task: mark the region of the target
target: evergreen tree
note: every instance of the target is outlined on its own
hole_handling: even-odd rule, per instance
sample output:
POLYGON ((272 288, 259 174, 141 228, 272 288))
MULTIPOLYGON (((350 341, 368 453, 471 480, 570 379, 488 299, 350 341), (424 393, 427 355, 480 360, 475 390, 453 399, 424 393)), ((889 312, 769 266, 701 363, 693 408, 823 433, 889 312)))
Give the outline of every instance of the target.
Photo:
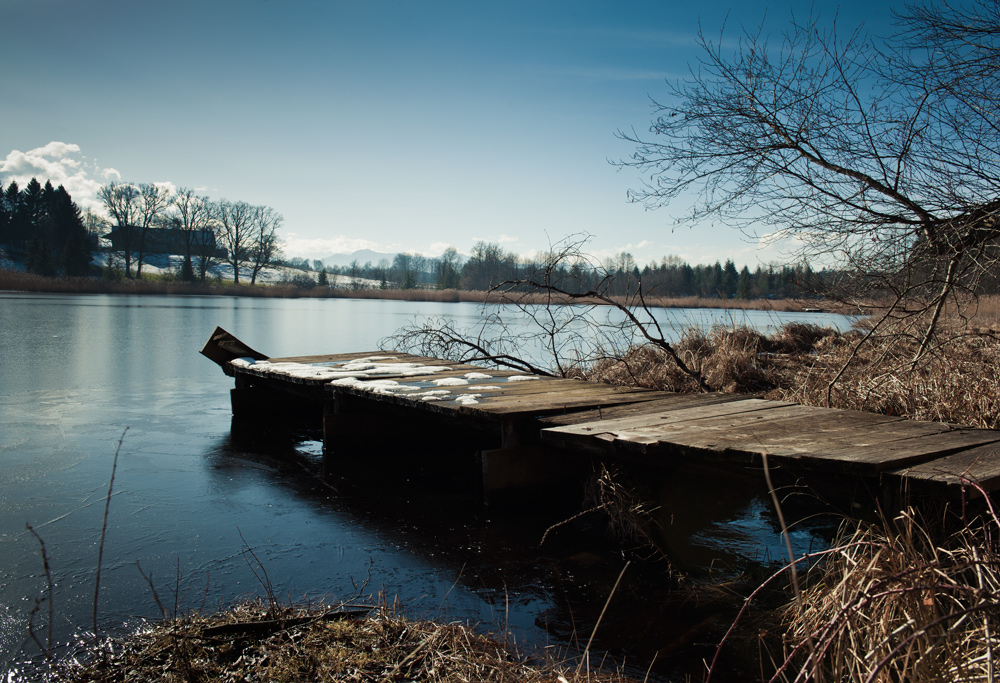
POLYGON ((740 272, 736 289, 736 298, 744 300, 751 298, 753 277, 746 265, 745 264, 740 272))
POLYGON ((195 280, 195 275, 191 257, 190 253, 185 254, 180 273, 180 279, 185 282, 191 282, 195 280))
POLYGON ((30 239, 27 244, 26 265, 28 271, 37 274, 45 276, 52 276, 56 275, 57 265, 55 260, 52 256, 50 243, 45 235, 39 235, 30 239))
POLYGON ((1 241, 9 247, 12 256, 21 256, 25 244, 25 231, 23 227, 24 213, 22 207, 21 193, 18 184, 12 180, 4 193, 3 201, 7 214, 7 224, 6 233, 1 241))
POLYGON ((17 237, 21 244, 25 244, 38 234, 44 210, 42 195, 44 190, 36 178, 32 178, 20 194, 21 200, 19 211, 18 229, 20 233, 17 237))
POLYGON ((329 279, 325 268, 321 268, 319 271, 317 281, 317 285, 323 287, 329 287, 329 279))
POLYGON ((81 224, 81 229, 72 231, 64 243, 60 258, 60 262, 64 275, 68 277, 83 277, 89 274, 92 254, 88 237, 86 231, 81 224))
POLYGON ((726 260, 723 270, 721 284, 721 296, 725 298, 731 298, 735 296, 739 279, 739 275, 735 265, 731 259, 726 260))

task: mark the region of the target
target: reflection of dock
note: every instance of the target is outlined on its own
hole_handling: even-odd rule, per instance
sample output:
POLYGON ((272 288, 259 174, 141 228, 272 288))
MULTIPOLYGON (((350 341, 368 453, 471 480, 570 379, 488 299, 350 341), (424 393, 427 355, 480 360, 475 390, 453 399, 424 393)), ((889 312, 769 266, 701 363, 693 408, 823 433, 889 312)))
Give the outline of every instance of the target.
POLYGON ((892 495, 904 489, 954 497, 971 481, 989 492, 1000 489, 1000 431, 978 430, 866 413, 810 407, 732 395, 680 394, 531 375, 397 353, 375 352, 267 359, 218 328, 203 351, 237 381, 231 396, 235 418, 266 422, 283 414, 309 415, 323 430, 326 453, 334 455, 343 444, 379 440, 439 439, 444 443, 457 434, 477 444, 486 495, 558 479, 589 462, 590 456, 674 467, 723 468, 760 463, 763 454, 817 488, 831 479, 859 478, 892 495))

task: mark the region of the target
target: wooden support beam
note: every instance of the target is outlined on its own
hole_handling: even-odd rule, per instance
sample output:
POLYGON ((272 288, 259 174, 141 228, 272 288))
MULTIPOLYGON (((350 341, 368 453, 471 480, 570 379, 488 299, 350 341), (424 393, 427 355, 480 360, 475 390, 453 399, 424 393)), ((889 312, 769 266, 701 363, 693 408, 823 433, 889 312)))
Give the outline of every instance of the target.
POLYGON ((488 505, 513 503, 527 495, 534 497, 548 493, 555 495, 554 488, 572 486, 584 476, 589 467, 589 460, 573 456, 540 446, 522 446, 481 451, 484 502, 488 505), (538 489, 544 489, 540 495, 538 489))

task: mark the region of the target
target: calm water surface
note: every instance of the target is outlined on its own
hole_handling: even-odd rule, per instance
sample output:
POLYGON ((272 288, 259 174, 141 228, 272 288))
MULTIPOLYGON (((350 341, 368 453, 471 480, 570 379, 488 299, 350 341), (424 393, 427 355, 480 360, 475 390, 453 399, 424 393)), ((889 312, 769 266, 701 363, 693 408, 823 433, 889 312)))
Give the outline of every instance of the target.
MULTIPOLYGON (((619 554, 575 540, 538 546, 541 535, 554 520, 541 515, 492 517, 475 501, 449 491, 411 492, 358 488, 318 477, 321 447, 312 434, 286 435, 264 442, 233 435, 228 393, 233 381, 197 352, 217 324, 272 357, 376 349, 379 341, 419 315, 446 317, 467 328, 482 319, 479 305, 338 299, 312 300, 49 295, 0 293, 0 664, 4 670, 35 650, 28 636, 29 613, 47 589, 38 540, 25 527, 29 523, 44 542, 54 578, 55 639, 63 643, 91 629, 96 559, 114 452, 122 438, 105 548, 98 618, 100 630, 120 632, 158 614, 150 583, 164 604, 192 609, 265 593, 246 548, 253 548, 278 596, 299 600, 336 600, 383 591, 412 617, 445 617, 510 628, 523 642, 558 642, 597 614, 623 562, 619 554)), ((752 538, 758 558, 781 553, 765 505, 756 499, 711 521, 718 527, 732 515, 736 546, 752 538)), ((672 312, 662 321, 679 329, 692 322, 731 321, 727 312, 672 312)), ((763 327, 779 325, 790 317, 750 311, 747 322, 763 327)), ((620 628, 621 644, 610 633, 604 645, 612 649, 647 638, 620 628)), ((847 326, 846 318, 815 314, 793 319, 847 326)), ((47 606, 34 619, 44 635, 47 606)), ((634 582, 659 580, 638 571, 634 582)), ((797 540, 802 547, 814 541, 805 533, 797 540)))

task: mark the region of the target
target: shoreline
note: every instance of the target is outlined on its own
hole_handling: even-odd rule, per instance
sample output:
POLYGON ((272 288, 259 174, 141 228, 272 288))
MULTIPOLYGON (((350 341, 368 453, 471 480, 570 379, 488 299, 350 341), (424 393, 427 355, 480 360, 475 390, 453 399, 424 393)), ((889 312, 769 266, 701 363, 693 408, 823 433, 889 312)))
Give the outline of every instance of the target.
MULTIPOLYGON (((341 289, 317 287, 304 289, 291 284, 242 284, 211 282, 187 282, 164 280, 125 280, 113 281, 88 277, 46 277, 13 270, 0 270, 0 291, 60 294, 100 294, 243 297, 252 298, 310 298, 331 299, 336 298, 455 303, 502 303, 502 294, 485 290, 379 289, 341 289)), ((786 312, 860 314, 837 302, 813 299, 729 299, 698 297, 663 297, 652 295, 646 297, 646 303, 652 308, 720 309, 757 310, 786 312)), ((568 303, 540 293, 518 295, 518 303, 568 303)), ((597 301, 581 300, 576 304, 602 304, 597 301)))

